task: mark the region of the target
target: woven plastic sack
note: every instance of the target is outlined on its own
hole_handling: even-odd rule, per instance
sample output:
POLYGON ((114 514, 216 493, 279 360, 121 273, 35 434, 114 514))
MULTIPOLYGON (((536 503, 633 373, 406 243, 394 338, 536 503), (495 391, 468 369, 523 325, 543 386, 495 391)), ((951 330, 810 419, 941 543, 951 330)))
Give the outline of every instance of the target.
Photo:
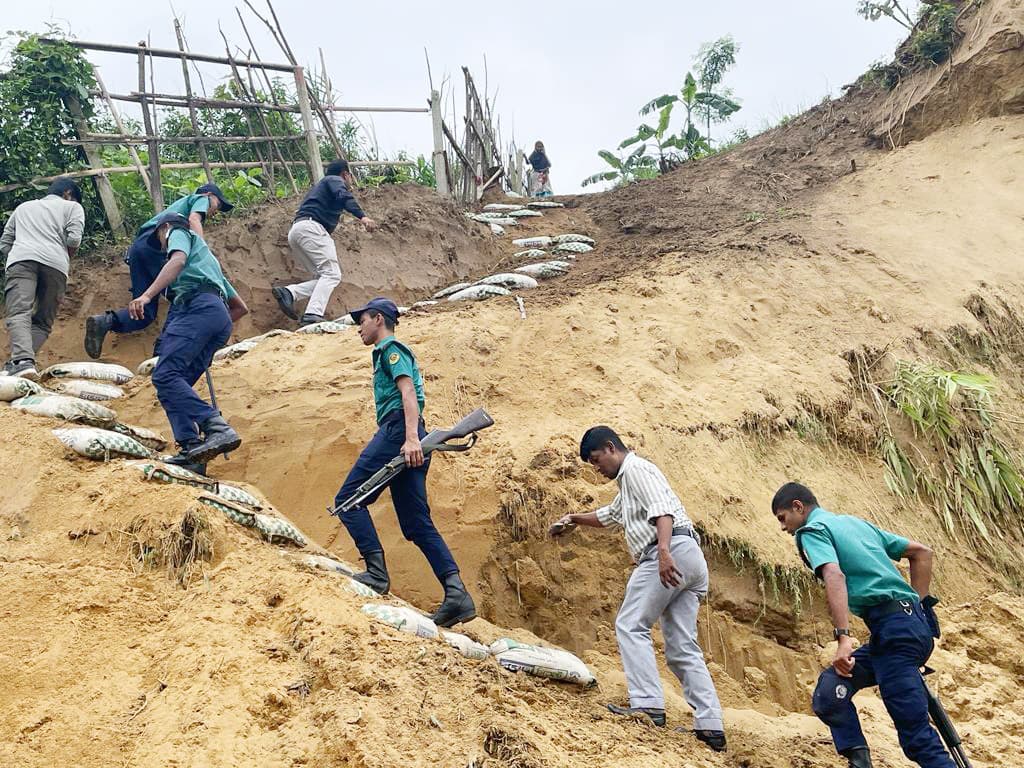
POLYGON ((153 453, 139 442, 129 437, 111 431, 87 427, 85 428, 60 428, 52 430, 53 434, 63 443, 77 453, 92 459, 103 460, 121 456, 137 458, 151 458, 153 453))
POLYGON ((129 382, 135 376, 130 370, 120 365, 91 362, 71 362, 53 365, 41 372, 41 378, 60 378, 87 379, 101 381, 109 381, 119 385, 129 382))
POLYGON ((49 388, 58 393, 87 400, 98 401, 103 401, 121 398, 125 395, 123 390, 115 384, 105 382, 76 379, 61 379, 50 383, 49 388))
POLYGON ((306 540, 296 527, 286 520, 268 515, 253 512, 243 509, 234 503, 204 495, 199 497, 200 502, 220 511, 235 522, 247 527, 252 527, 258 531, 272 544, 276 538, 292 542, 301 547, 306 546, 306 540))
POLYGON ((9 402, 26 396, 38 394, 44 392, 43 388, 35 382, 18 376, 0 376, 0 401, 5 402, 9 402))
POLYGON ((449 286, 433 294, 432 299, 439 299, 444 298, 470 287, 473 284, 466 282, 460 282, 449 286))
POLYGON ((500 273, 483 278, 479 281, 477 285, 495 285, 516 290, 526 290, 538 287, 537 281, 528 275, 511 273, 500 273))
POLYGON ((466 215, 470 218, 475 221, 486 223, 487 221, 504 219, 509 217, 507 213, 502 211, 486 210, 479 213, 467 213, 466 215))
POLYGON ((174 484, 186 485, 199 488, 215 493, 218 484, 216 480, 200 475, 182 467, 158 461, 136 461, 129 464, 139 469, 145 480, 174 484))
POLYGON ((539 217, 543 215, 539 211, 527 209, 517 209, 519 210, 508 211, 508 217, 517 218, 539 217))
POLYGON ((529 276, 535 279, 547 279, 567 274, 568 268, 549 262, 540 263, 531 264, 516 268, 514 272, 529 276))
POLYGON ((142 376, 151 376, 159 360, 159 357, 152 357, 140 363, 136 370, 136 374, 142 376))
POLYGON ((583 243, 592 246, 595 244, 595 240, 587 236, 575 233, 568 233, 555 236, 551 238, 553 245, 560 245, 568 243, 583 243))
POLYGON ((13 408, 36 415, 60 419, 74 423, 87 424, 91 426, 108 427, 113 426, 117 416, 114 411, 98 403, 64 395, 43 393, 26 396, 10 403, 13 408))
POLYGON ((379 621, 402 631, 410 633, 423 638, 434 639, 438 638, 438 629, 435 623, 429 618, 411 608, 374 603, 363 605, 361 610, 366 614, 379 621))
POLYGON ((345 563, 325 556, 309 554, 302 557, 301 562, 310 567, 322 570, 338 573, 346 576, 350 576, 354 575, 355 571, 345 563))
POLYGON ((500 237, 506 234, 504 227, 500 225, 493 222, 488 222, 491 232, 496 236, 500 237))
POLYGON ((490 657, 490 652, 488 647, 473 640, 467 636, 462 634, 441 630, 440 633, 443 640, 451 646, 457 649, 461 655, 468 658, 478 660, 484 660, 490 657))
POLYGON ((512 243, 517 246, 524 248, 543 248, 553 244, 553 238, 546 236, 534 236, 536 237, 531 237, 513 240, 512 243))
POLYGON ((433 306, 439 303, 437 300, 423 300, 415 302, 410 309, 424 309, 428 307, 433 306))
POLYGON ((580 242, 567 242, 555 246, 552 251, 555 254, 578 254, 587 253, 593 250, 593 246, 580 242))
POLYGON ((483 206, 483 211, 507 211, 518 210, 521 206, 513 204, 490 203, 483 206))
POLYGON ((349 326, 340 322, 332 321, 324 321, 300 327, 296 332, 302 334, 333 334, 345 331, 349 326))
POLYGON ((472 300, 477 301, 496 296, 501 296, 510 295, 510 290, 496 285, 473 285, 453 294, 448 297, 448 301, 472 300))
POLYGON ((213 360, 218 361, 225 359, 231 359, 239 357, 250 351, 258 345, 259 341, 257 338, 251 338, 223 348, 214 353, 213 360))
POLYGON ((490 650, 501 666, 512 671, 522 671, 532 675, 587 686, 595 684, 596 679, 590 670, 579 658, 565 650, 520 643, 508 638, 503 638, 490 645, 490 650))
POLYGON ((561 208, 566 206, 562 203, 553 201, 532 201, 527 204, 529 208, 541 209, 548 208, 561 208))
POLYGON ((110 428, 111 430, 130 437, 141 443, 146 447, 154 451, 162 451, 166 449, 168 442, 161 434, 149 429, 132 425, 116 422, 110 428))
POLYGON ((548 255, 546 251, 535 248, 525 250, 514 253, 514 258, 519 259, 538 259, 546 257, 548 255))

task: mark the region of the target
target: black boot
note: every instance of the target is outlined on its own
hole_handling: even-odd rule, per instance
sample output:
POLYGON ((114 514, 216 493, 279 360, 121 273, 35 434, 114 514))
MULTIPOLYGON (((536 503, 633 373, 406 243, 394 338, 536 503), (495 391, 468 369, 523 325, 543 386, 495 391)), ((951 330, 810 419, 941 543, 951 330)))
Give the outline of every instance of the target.
POLYGON ((458 572, 446 575, 443 581, 444 591, 444 600, 437 610, 431 617, 435 624, 440 627, 449 628, 457 624, 466 622, 476 617, 475 603, 465 587, 458 572))
POLYGON ((282 312, 288 317, 294 320, 298 320, 298 316, 294 307, 294 299, 289 289, 283 286, 276 286, 272 288, 272 294, 282 312))
POLYGON ((369 587, 379 594, 384 595, 388 593, 390 584, 383 551, 364 553, 363 558, 366 564, 366 571, 355 574, 352 578, 362 584, 369 587))
POLYGON ((316 324, 324 321, 324 316, 308 313, 303 314, 299 323, 300 327, 316 324))
MULTIPOLYGON (((193 439, 178 444, 179 448, 179 453, 165 460, 165 463, 185 468, 195 472, 194 467, 198 466, 188 458, 189 453, 201 444, 200 439, 193 439)), ((203 474, 205 474, 205 465, 203 465, 203 474)))
POLYGON ((199 425, 203 438, 199 445, 194 447, 187 455, 189 462, 197 464, 203 464, 216 457, 236 449, 241 445, 242 440, 236 431, 219 414, 211 417, 199 425))
POLYGON ((605 705, 608 711, 614 714, 627 717, 637 717, 644 715, 649 718, 654 725, 658 727, 664 727, 666 723, 666 715, 664 709, 657 708, 635 707, 629 706, 625 707, 609 703, 605 705))
POLYGON ((107 311, 101 314, 93 315, 87 318, 84 342, 85 350, 90 358, 97 359, 101 358, 103 343, 106 335, 112 328, 114 317, 113 312, 107 311))
POLYGON ((873 768, 869 750, 867 746, 848 748, 840 753, 848 759, 848 768, 873 768))
POLYGON ((726 739, 724 731, 708 730, 695 730, 694 733, 697 739, 704 743, 716 752, 724 752, 726 749, 726 739))

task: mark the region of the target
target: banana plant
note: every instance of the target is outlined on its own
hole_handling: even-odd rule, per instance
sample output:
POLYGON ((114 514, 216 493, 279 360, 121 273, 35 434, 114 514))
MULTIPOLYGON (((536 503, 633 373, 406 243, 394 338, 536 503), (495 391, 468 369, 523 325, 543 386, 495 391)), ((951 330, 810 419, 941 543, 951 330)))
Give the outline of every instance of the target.
POLYGON ((694 114, 701 102, 699 98, 702 94, 698 89, 697 82, 691 73, 687 71, 682 88, 678 94, 667 94, 650 101, 641 108, 640 114, 645 115, 660 109, 659 125, 666 123, 670 120, 673 109, 676 104, 681 104, 686 110, 685 128, 678 137, 673 137, 673 146, 681 150, 687 160, 694 159, 710 151, 710 144, 705 136, 701 134, 694 121, 694 114))
POLYGON ((647 144, 643 144, 623 159, 608 150, 599 150, 598 155, 610 165, 612 169, 591 175, 582 181, 583 186, 604 181, 615 182, 616 186, 627 184, 637 180, 653 178, 659 174, 655 158, 646 154, 647 144))
POLYGON ((673 150, 686 150, 685 142, 679 136, 667 135, 672 113, 673 103, 668 103, 660 110, 657 128, 644 123, 637 128, 637 134, 624 140, 619 146, 620 151, 639 142, 654 140, 654 145, 658 152, 657 164, 660 172, 664 173, 676 163, 678 156, 673 150))

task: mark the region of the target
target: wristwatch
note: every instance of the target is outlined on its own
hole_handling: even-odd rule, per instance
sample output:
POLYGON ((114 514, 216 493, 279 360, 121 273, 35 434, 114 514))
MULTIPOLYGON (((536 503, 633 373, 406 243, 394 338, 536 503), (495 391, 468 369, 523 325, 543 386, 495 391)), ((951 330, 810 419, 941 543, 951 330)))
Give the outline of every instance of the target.
POLYGON ((843 629, 833 628, 833 636, 836 641, 842 636, 852 637, 852 632, 848 629, 843 629))

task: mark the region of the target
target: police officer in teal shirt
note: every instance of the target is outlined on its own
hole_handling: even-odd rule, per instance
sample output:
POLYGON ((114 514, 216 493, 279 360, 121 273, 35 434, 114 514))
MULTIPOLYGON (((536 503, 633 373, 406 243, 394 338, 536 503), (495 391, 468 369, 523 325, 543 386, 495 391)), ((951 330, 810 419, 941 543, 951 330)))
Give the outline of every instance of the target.
POLYGON ((823 580, 838 647, 832 666, 821 673, 813 698, 813 710, 830 727, 837 752, 846 757, 851 768, 871 768, 872 762, 852 698, 859 689, 876 686, 898 732, 900 745, 908 758, 924 768, 956 768, 929 720, 927 697, 920 669, 930 656, 940 630, 932 608, 936 599, 928 597, 934 555, 929 547, 881 529, 857 517, 833 514, 820 507, 813 493, 802 484, 790 482, 780 488, 772 500, 772 512, 785 531, 796 537, 798 551, 806 564, 823 580), (854 651, 849 618, 851 612, 863 619, 871 634, 868 642, 854 651), (909 586, 893 562, 906 558, 911 565, 909 586))
MULTIPOLYGON (((431 458, 424 456, 420 441, 426 434, 422 414, 424 403, 423 378, 414 355, 407 346, 395 338, 394 331, 399 315, 396 304, 385 298, 375 298, 365 306, 350 313, 364 345, 373 346, 373 390, 378 431, 361 453, 335 498, 335 508, 354 495, 362 484, 400 453, 406 458, 406 468, 391 481, 389 488, 403 536, 419 547, 444 589, 444 600, 431 618, 440 626, 448 628, 476 617, 474 602, 462 582, 457 565, 447 545, 432 521, 426 491, 426 478, 431 458)), ((360 506, 339 515, 366 564, 366 571, 353 577, 381 594, 388 593, 390 582, 382 546, 366 505, 376 501, 383 488, 360 506)))

